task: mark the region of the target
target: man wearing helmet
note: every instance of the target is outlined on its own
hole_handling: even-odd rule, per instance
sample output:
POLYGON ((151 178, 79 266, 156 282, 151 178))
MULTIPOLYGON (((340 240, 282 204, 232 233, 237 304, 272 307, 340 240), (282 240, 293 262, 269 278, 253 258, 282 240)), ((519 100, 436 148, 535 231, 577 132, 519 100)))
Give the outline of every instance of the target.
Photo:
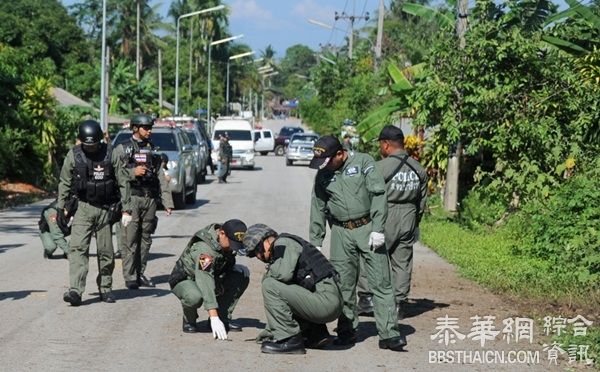
MULTIPOLYGON (((62 166, 56 208, 66 214, 65 205, 73 193, 78 199, 78 208, 74 215, 68 258, 69 260, 70 288, 63 296, 64 301, 79 307, 84 290, 89 262, 89 246, 92 235, 96 234, 97 248, 97 255, 99 270, 97 281, 101 300, 108 303, 116 302, 112 290, 112 273, 114 269, 114 259, 109 208, 120 200, 125 211, 129 208, 130 199, 128 177, 117 154, 105 143, 101 142, 103 134, 99 123, 93 120, 86 120, 79 125, 78 136, 80 143, 69 151, 62 166)), ((131 217, 124 211, 123 220, 131 217)))
POLYGON ((128 289, 137 289, 141 286, 154 287, 154 283, 144 275, 152 242, 151 236, 157 208, 157 199, 160 198, 168 216, 173 208, 173 201, 161 165, 162 161, 160 155, 153 153, 154 147, 150 139, 154 120, 149 115, 137 114, 132 117, 130 124, 132 131, 132 136, 130 141, 118 146, 115 150, 121 157, 123 163, 129 174, 131 193, 131 220, 124 220, 121 231, 122 247, 122 263, 124 280, 128 289))
POLYGON ((186 333, 194 333, 199 332, 196 322, 198 316, 197 309, 204 306, 208 313, 213 337, 223 340, 227 338, 227 331, 241 331, 241 327, 232 322, 232 314, 239 299, 248 286, 250 273, 246 267, 235 263, 236 252, 242 247, 242 240, 246 232, 246 226, 241 220, 233 219, 221 224, 212 224, 196 232, 185 248, 172 271, 169 280, 169 284, 174 294, 180 299, 183 309, 183 321, 182 330, 186 333))
POLYGON ((271 228, 263 224, 256 224, 249 227, 244 238, 244 249, 239 252, 250 257, 256 257, 269 265, 262 281, 262 291, 268 327, 259 338, 266 338, 260 349, 264 353, 277 354, 305 354, 305 348, 323 348, 331 342, 326 324, 338 318, 342 312, 343 302, 337 273, 331 264, 317 248, 300 237, 286 233, 278 234, 271 228))

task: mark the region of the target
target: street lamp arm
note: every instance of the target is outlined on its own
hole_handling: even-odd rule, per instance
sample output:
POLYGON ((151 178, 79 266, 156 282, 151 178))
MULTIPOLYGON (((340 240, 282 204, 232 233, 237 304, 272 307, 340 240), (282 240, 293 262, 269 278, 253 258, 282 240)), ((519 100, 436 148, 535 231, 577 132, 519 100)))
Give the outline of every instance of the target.
POLYGON ((178 21, 184 18, 185 18, 200 14, 209 13, 209 12, 221 10, 225 8, 225 5, 220 5, 218 6, 217 6, 189 13, 179 16, 178 21))

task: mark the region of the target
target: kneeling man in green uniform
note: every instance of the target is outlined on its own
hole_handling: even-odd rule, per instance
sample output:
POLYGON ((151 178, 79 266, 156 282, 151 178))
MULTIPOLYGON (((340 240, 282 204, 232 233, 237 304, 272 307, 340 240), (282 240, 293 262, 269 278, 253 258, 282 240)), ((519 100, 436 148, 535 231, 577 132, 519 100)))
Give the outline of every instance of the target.
POLYGON ((221 340, 227 339, 227 331, 241 331, 241 327, 230 320, 233 312, 239 299, 246 289, 249 283, 249 270, 244 266, 235 264, 235 253, 242 247, 242 243, 247 227, 241 220, 232 219, 222 224, 212 224, 196 232, 187 245, 177 262, 169 278, 169 283, 173 292, 181 301, 183 308, 183 332, 190 333, 199 332, 196 322, 198 316, 197 309, 203 305, 208 313, 213 336, 221 340))
POLYGON ((250 257, 256 257, 269 265, 262 281, 262 291, 268 327, 262 334, 269 340, 262 342, 261 352, 273 354, 305 354, 305 348, 323 348, 331 342, 326 324, 338 318, 342 312, 343 302, 337 273, 331 264, 317 248, 302 238, 289 234, 277 234, 274 230, 263 224, 256 224, 249 227, 243 242, 245 247, 239 252, 250 257))

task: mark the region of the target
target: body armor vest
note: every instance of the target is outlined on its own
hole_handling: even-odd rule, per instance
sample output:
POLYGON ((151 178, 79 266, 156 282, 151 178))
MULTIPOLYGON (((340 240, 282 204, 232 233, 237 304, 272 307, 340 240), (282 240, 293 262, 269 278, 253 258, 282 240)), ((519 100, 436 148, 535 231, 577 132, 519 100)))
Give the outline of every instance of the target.
POLYGON ((158 176, 158 172, 160 171, 161 161, 160 157, 152 152, 154 148, 151 142, 148 142, 149 146, 146 148, 141 148, 133 136, 127 145, 124 145, 124 150, 127 157, 126 168, 134 168, 141 165, 147 168, 146 174, 144 176, 136 177, 134 181, 131 181, 131 188, 134 190, 138 190, 151 191, 155 196, 158 194, 160 187, 158 176))
MULTIPOLYGON (((299 257, 294 271, 293 282, 309 290, 314 292, 316 284, 322 280, 330 277, 337 278, 338 274, 331 263, 327 259, 316 247, 307 241, 295 235, 285 233, 278 236, 278 238, 288 238, 293 240, 302 245, 302 252, 299 257)), ((282 257, 285 250, 285 246, 278 246, 275 240, 273 251, 273 261, 282 257)))
POLYGON ((74 193, 80 200, 96 206, 107 206, 116 202, 119 198, 119 191, 117 185, 114 169, 112 165, 112 148, 105 144, 101 144, 97 154, 89 155, 94 158, 87 157, 80 145, 75 146, 73 149, 75 163, 74 168, 74 173, 75 181, 73 185, 74 193))

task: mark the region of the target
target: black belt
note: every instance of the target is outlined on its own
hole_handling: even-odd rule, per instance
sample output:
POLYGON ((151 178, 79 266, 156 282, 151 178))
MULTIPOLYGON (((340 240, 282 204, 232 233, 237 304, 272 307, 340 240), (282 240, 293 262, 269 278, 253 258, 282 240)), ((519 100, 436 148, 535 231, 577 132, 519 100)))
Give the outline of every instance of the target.
POLYGON ((362 226, 366 225, 371 222, 371 219, 369 215, 367 215, 357 219, 344 221, 340 221, 332 217, 331 218, 331 223, 334 225, 340 226, 346 229, 352 230, 362 226))
POLYGON ((140 197, 144 197, 155 198, 157 194, 155 191, 148 189, 141 189, 131 188, 131 195, 132 195, 140 197))

